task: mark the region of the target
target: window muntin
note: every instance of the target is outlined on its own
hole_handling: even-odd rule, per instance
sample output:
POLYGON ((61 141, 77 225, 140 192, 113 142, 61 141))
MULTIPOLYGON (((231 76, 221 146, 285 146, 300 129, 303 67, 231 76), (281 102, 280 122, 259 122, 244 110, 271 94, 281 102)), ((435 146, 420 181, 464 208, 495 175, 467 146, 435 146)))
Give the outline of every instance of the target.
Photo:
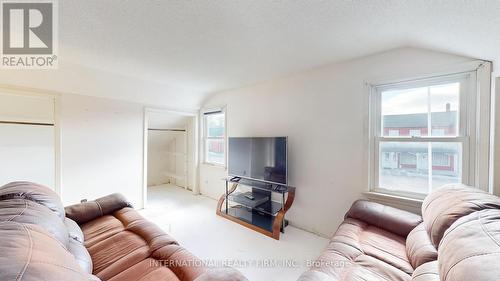
POLYGON ((467 116, 466 104, 463 100, 468 100, 468 74, 459 76, 447 76, 425 80, 415 81, 379 86, 375 86, 373 92, 375 96, 372 100, 372 128, 376 128, 373 134, 374 147, 372 151, 373 167, 371 190, 417 198, 422 198, 431 191, 445 184, 450 183, 464 182, 468 175, 469 171, 463 169, 467 160, 469 145, 465 118, 470 119, 473 115, 467 116))
POLYGON ((222 111, 217 111, 215 112, 205 113, 204 116, 205 148, 205 162, 210 164, 221 165, 225 165, 225 123, 225 113, 222 111))

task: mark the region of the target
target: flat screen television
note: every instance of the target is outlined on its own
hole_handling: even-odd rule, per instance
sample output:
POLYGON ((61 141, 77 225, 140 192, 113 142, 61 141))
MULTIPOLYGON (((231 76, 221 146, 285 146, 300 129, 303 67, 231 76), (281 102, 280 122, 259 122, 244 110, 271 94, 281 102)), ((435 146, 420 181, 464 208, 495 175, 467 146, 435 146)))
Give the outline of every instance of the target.
POLYGON ((287 184, 287 137, 229 137, 228 142, 228 173, 230 176, 243 178, 277 184, 287 184))

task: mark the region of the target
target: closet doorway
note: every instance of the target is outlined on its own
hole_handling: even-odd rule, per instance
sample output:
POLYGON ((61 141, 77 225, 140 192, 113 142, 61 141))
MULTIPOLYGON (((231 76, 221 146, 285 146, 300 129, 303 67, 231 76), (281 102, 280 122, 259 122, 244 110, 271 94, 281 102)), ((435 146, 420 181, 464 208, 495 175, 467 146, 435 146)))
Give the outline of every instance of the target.
POLYGON ((196 183, 196 131, 196 114, 185 113, 154 109, 146 109, 145 114, 145 179, 144 206, 148 208, 153 207, 161 207, 164 201, 166 201, 162 199, 172 192, 178 192, 198 194, 196 183))

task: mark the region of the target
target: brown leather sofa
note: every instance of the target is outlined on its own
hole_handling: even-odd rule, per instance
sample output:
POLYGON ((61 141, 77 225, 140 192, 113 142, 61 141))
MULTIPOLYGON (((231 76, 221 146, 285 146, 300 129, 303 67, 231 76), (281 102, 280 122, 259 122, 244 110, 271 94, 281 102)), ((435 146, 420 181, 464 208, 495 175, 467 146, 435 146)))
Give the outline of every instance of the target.
POLYGON ((182 247, 172 238, 156 226, 143 218, 131 207, 121 195, 115 194, 92 201, 63 208, 58 195, 48 188, 30 182, 14 182, 0 188, 0 280, 5 281, 67 281, 93 280, 132 281, 194 280, 198 281, 217 280, 231 281, 248 280, 234 269, 207 269, 201 261, 182 247))
POLYGON ((476 189, 462 185, 449 185, 437 190, 426 197, 422 206, 422 216, 417 215, 369 201, 356 201, 347 213, 344 221, 331 239, 328 246, 309 270, 300 277, 299 281, 366 280, 459 281, 500 281, 500 198, 476 189))

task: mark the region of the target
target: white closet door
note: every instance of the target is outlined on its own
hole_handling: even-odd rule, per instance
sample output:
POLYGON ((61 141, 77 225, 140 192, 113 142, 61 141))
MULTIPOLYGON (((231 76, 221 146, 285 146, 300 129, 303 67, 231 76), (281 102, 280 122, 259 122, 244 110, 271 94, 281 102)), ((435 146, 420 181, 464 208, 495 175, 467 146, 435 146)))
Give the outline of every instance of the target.
POLYGON ((55 138, 54 115, 54 98, 49 96, 10 95, 11 94, 0 93, 0 186, 12 181, 30 181, 45 185, 53 189, 55 188, 55 138))
POLYGON ((0 186, 13 181, 30 181, 45 185, 54 189, 55 181, 55 171, 54 130, 54 126, 27 125, 10 124, 0 124, 0 186))
POLYGON ((55 106, 54 97, 41 95, 39 96, 11 94, 0 92, 0 121, 4 122, 6 121, 32 123, 43 123, 54 124, 54 110, 55 106))

